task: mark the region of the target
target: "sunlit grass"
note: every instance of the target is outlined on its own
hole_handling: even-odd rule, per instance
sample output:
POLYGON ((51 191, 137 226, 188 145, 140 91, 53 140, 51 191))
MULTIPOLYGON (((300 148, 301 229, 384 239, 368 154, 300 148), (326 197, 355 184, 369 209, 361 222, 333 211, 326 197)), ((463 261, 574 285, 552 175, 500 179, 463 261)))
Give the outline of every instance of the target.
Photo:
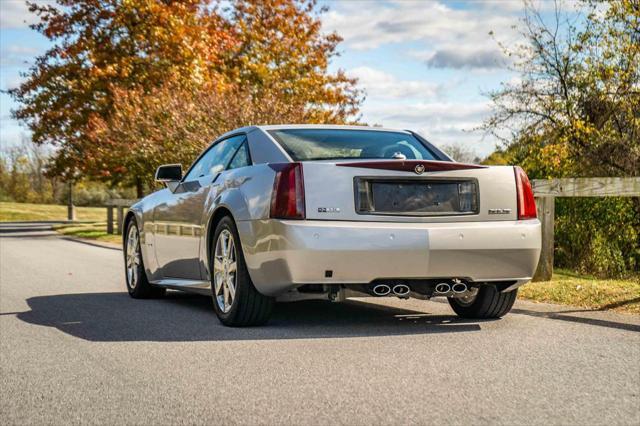
MULTIPOLYGON (((59 220, 67 220, 67 207, 62 205, 32 204, 28 203, 0 202, 0 222, 17 221, 36 221, 59 220)), ((76 219, 79 221, 106 221, 106 208, 96 207, 76 207, 76 219)))
POLYGON ((631 276, 625 279, 602 279, 565 270, 555 270, 552 281, 528 283, 519 290, 519 297, 536 301, 562 304, 599 310, 613 310, 640 314, 640 275, 631 276))
POLYGON ((59 233, 63 235, 107 242, 119 244, 122 242, 122 236, 115 234, 107 234, 106 229, 106 222, 99 223, 71 225, 63 225, 55 226, 54 229, 59 233))

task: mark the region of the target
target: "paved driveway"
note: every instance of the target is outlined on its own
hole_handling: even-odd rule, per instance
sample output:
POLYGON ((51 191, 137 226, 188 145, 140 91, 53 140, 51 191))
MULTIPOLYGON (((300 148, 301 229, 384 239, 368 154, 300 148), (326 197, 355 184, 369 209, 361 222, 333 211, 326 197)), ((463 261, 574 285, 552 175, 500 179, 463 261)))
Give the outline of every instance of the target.
POLYGON ((162 300, 131 300, 124 290, 120 251, 64 240, 46 232, 29 233, 0 234, 0 416, 3 424, 43 423, 58 424, 78 423, 339 424, 640 424, 640 317, 598 312, 571 312, 569 308, 518 302, 512 314, 498 321, 465 321, 457 319, 446 304, 434 302, 363 299, 342 304, 314 301, 279 305, 271 323, 263 328, 235 329, 221 327, 214 315, 209 298, 172 293, 162 300))

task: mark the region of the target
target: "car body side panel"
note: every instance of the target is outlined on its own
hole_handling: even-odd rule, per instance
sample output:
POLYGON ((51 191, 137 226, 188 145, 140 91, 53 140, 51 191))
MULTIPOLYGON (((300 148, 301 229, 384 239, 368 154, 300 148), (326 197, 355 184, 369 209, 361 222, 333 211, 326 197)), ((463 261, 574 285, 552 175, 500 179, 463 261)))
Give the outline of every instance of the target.
MULTIPOLYGON (((212 216, 218 208, 224 207, 232 212, 233 219, 237 222, 268 218, 274 177, 275 173, 267 164, 259 163, 253 166, 224 171, 212 181, 206 197, 197 205, 188 205, 180 202, 180 196, 173 193, 167 188, 154 192, 141 200, 129 209, 134 213, 140 227, 143 259, 149 280, 156 282, 170 278, 205 279, 209 276, 208 267, 208 234, 215 231, 209 228, 212 216), (162 267, 162 259, 158 259, 155 246, 158 238, 172 239, 163 243, 165 251, 168 247, 172 252, 169 257, 176 258, 182 255, 185 243, 191 253, 194 245, 199 246, 198 263, 195 269, 196 273, 190 272, 184 277, 167 276, 162 267), (155 224, 156 215, 164 219, 155 224), (169 202, 177 205, 169 208, 165 205, 169 202), (184 222, 189 217, 189 223, 184 222)), ((286 161, 279 149, 251 150, 252 161, 257 157, 259 161, 275 160, 281 162, 286 161)), ((274 146, 272 142, 249 137, 251 142, 274 146)))
POLYGON ((153 210, 158 197, 162 197, 162 191, 170 191, 167 189, 154 192, 142 199, 130 207, 129 211, 135 215, 140 234, 141 252, 146 273, 149 280, 153 280, 159 278, 159 270, 157 260, 155 256, 154 247, 153 216, 153 210))
POLYGON ((272 188, 275 175, 275 171, 266 164, 260 164, 255 166, 229 170, 223 173, 222 186, 220 199, 230 206, 235 221, 263 219, 268 218, 269 214, 272 188))
MULTIPOLYGON (((228 170, 221 174, 218 181, 221 186, 215 197, 210 197, 205 206, 205 211, 202 224, 203 230, 200 243, 200 268, 203 279, 210 275, 208 261, 209 252, 208 239, 215 231, 211 220, 219 208, 224 208, 230 211, 238 228, 242 227, 244 223, 254 220, 266 220, 269 216, 271 194, 275 173, 267 164, 259 164, 250 167, 228 170)), ((241 236, 243 253, 247 254, 244 248, 244 241, 241 236)))
POLYGON ((209 199, 220 191, 220 176, 203 176, 197 180, 181 183, 174 193, 166 193, 157 203, 153 214, 154 228, 155 252, 158 263, 162 270, 162 278, 181 278, 193 280, 197 280, 201 278, 199 263, 202 233, 203 207, 209 199))

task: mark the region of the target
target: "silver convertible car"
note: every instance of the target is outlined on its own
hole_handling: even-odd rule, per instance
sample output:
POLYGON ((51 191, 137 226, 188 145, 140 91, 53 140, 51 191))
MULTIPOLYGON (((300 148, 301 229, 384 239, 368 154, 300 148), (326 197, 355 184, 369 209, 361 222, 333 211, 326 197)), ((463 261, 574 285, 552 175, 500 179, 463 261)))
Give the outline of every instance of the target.
POLYGON ((541 228, 529 180, 520 167, 460 164, 414 132, 357 126, 272 125, 244 127, 227 133, 211 144, 184 174, 178 163, 158 167, 155 179, 167 186, 135 203, 125 217, 123 240, 127 289, 132 298, 161 297, 168 288, 212 295, 215 312, 223 324, 233 326, 257 325, 267 322, 276 299, 290 300, 320 298, 336 301, 355 296, 418 298, 446 297, 457 315, 474 318, 498 318, 510 311, 519 287, 531 279, 537 265, 541 248, 541 228))

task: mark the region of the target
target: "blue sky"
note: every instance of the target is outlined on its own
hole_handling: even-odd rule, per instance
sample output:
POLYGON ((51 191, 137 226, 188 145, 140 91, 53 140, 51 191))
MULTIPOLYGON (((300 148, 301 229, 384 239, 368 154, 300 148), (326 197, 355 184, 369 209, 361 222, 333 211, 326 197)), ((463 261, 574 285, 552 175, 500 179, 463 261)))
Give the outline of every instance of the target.
MULTIPOLYGON (((423 1, 321 1, 330 8, 322 17, 324 29, 337 32, 345 39, 339 48, 342 55, 334 60, 332 67, 344 69, 350 76, 357 77, 367 96, 362 108, 362 120, 368 123, 416 130, 437 145, 462 144, 482 155, 490 153, 497 142, 493 139, 473 130, 490 113, 490 106, 484 93, 515 77, 504 66, 505 59, 488 32, 493 31, 497 39, 509 45, 521 41, 514 27, 523 13, 522 0, 480 0, 469 2, 423 1)), ((4 90, 16 86, 20 80, 19 72, 27 70, 35 57, 49 46, 47 40, 27 27, 32 20, 22 0, 0 0, 0 87, 4 90)), ((15 107, 10 97, 3 92, 0 96, 0 141, 3 146, 14 144, 29 132, 10 117, 10 110, 15 107)))

